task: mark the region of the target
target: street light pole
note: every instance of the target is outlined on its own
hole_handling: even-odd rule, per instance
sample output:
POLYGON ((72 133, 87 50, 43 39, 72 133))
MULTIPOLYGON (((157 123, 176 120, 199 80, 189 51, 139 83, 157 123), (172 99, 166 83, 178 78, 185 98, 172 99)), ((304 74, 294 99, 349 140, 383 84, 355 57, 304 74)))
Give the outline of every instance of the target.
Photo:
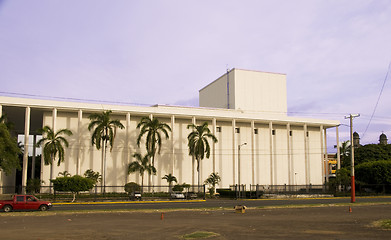
POLYGON ((351 151, 351 203, 355 203, 355 181, 354 162, 354 151, 353 132, 353 118, 358 117, 361 115, 359 114, 350 114, 349 116, 345 116, 345 119, 349 118, 350 120, 350 133, 351 151))
POLYGON ((240 169, 241 164, 240 159, 240 150, 242 146, 247 145, 246 141, 245 143, 238 145, 238 182, 239 192, 239 196, 240 198, 240 193, 241 189, 240 188, 241 182, 240 180, 241 176, 240 172, 241 174, 241 167, 240 169))

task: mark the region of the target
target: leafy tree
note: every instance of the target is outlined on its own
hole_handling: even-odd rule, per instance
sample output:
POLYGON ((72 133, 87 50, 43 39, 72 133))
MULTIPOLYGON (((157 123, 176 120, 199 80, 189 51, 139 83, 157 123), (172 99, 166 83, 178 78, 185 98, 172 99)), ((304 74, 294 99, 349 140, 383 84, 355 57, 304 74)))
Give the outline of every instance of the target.
POLYGON ((94 186, 94 183, 92 179, 86 178, 83 177, 78 175, 75 175, 71 177, 57 177, 56 179, 52 179, 50 180, 53 184, 54 189, 55 191, 59 191, 72 192, 73 196, 73 198, 72 202, 74 202, 77 194, 82 191, 87 191, 91 190, 94 186))
POLYGON ((351 184, 350 170, 346 168, 342 168, 336 171, 336 177, 334 178, 330 178, 329 183, 329 188, 334 192, 340 187, 346 191, 347 189, 351 184))
POLYGON ((111 117, 112 110, 108 110, 101 113, 95 113, 90 115, 89 118, 91 122, 89 123, 88 128, 89 131, 93 130, 91 141, 92 145, 95 145, 98 150, 102 149, 102 171, 103 177, 102 186, 105 186, 106 166, 106 159, 107 149, 108 143, 110 146, 110 151, 112 151, 113 146, 117 128, 124 129, 123 124, 118 120, 112 120, 111 117))
POLYGON ((361 146, 359 148, 355 149, 355 165, 357 165, 366 162, 384 160, 391 160, 391 150, 390 145, 372 144, 369 144, 361 146))
POLYGON ((85 171, 84 176, 85 177, 93 180, 94 181, 94 185, 95 185, 99 182, 100 182, 102 178, 100 173, 99 172, 95 172, 91 169, 89 169, 85 171))
POLYGON ((208 123, 206 122, 205 122, 201 125, 197 125, 199 126, 192 124, 188 125, 187 128, 192 128, 193 131, 188 135, 188 139, 189 155, 194 157, 197 161, 198 182, 198 186, 200 186, 200 168, 199 170, 200 161, 204 159, 204 157, 209 158, 210 154, 210 146, 208 141, 208 137, 209 138, 215 143, 219 140, 213 135, 208 127, 208 123))
POLYGON ((13 129, 14 125, 12 122, 9 122, 6 114, 3 114, 0 118, 0 123, 5 124, 6 128, 10 131, 13 129))
POLYGON ((136 161, 131 162, 128 167, 128 174, 136 172, 139 172, 141 179, 142 185, 141 183, 141 188, 143 191, 144 173, 145 172, 146 172, 150 175, 152 174, 156 174, 156 168, 149 163, 149 156, 147 153, 143 158, 140 153, 136 153, 132 156, 137 159, 136 160, 136 161))
POLYGON ((46 126, 41 129, 38 130, 38 133, 42 134, 44 136, 37 142, 37 146, 41 146, 43 143, 43 153, 44 161, 45 165, 53 164, 56 158, 57 155, 58 157, 58 161, 57 165, 59 166, 64 160, 64 149, 63 144, 66 147, 70 146, 69 145, 68 141, 62 136, 60 135, 65 135, 69 136, 73 135, 71 131, 67 129, 62 129, 56 132, 55 132, 48 126, 46 126))
POLYGON ((146 149, 151 159, 152 166, 155 166, 155 155, 157 151, 159 155, 160 152, 162 141, 161 133, 163 133, 166 139, 170 138, 168 132, 171 131, 170 126, 165 123, 160 122, 157 118, 150 119, 149 117, 143 117, 137 125, 137 129, 141 129, 137 139, 137 144, 140 148, 140 143, 143 136, 146 135, 146 139, 145 143, 146 145, 146 149))
POLYGON ((218 173, 211 173, 209 177, 205 180, 205 184, 211 185, 212 186, 210 190, 213 195, 215 194, 215 187, 221 180, 220 175, 219 177, 218 173))
POLYGON ((177 178, 173 175, 170 173, 171 174, 167 174, 161 179, 165 179, 169 184, 169 191, 171 192, 172 187, 172 183, 174 182, 177 183, 177 178))
POLYGON ((5 172, 7 175, 11 173, 13 169, 20 169, 19 158, 18 156, 21 152, 18 146, 16 138, 13 138, 10 133, 8 128, 7 127, 4 123, 0 123, 0 170, 5 172))
POLYGON ((378 161, 366 162, 356 166, 355 171, 357 180, 368 184, 383 184, 390 185, 391 183, 391 161, 383 160, 378 161))

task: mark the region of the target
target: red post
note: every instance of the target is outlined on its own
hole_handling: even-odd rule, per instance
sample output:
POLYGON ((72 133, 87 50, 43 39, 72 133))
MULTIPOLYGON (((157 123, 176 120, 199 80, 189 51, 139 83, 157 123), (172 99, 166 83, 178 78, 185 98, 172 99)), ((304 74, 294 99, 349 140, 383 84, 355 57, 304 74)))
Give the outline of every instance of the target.
POLYGON ((351 176, 351 203, 355 203, 355 177, 353 176, 351 176))

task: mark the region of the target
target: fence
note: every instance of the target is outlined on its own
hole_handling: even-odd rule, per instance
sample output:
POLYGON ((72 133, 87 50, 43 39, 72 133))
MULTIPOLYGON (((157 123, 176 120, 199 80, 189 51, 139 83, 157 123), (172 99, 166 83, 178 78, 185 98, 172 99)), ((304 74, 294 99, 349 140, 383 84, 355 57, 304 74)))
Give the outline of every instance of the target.
MULTIPOLYGON (((178 191, 172 191, 168 185, 163 185, 159 186, 144 186, 139 188, 136 192, 140 192, 142 200, 171 199, 192 199, 199 198, 206 199, 206 185, 188 185, 183 188, 179 188, 178 191)), ((78 193, 76 199, 84 201, 99 201, 122 200, 131 200, 131 193, 126 192, 123 185, 121 186, 96 186, 89 191, 82 192, 78 193)), ((35 195, 40 198, 50 200, 54 202, 59 201, 71 201, 74 195, 70 192, 64 192, 54 191, 53 187, 49 186, 42 186, 38 189, 28 189, 31 191, 27 191, 26 187, 18 186, 0 186, 0 194, 20 194, 27 192, 35 195)))

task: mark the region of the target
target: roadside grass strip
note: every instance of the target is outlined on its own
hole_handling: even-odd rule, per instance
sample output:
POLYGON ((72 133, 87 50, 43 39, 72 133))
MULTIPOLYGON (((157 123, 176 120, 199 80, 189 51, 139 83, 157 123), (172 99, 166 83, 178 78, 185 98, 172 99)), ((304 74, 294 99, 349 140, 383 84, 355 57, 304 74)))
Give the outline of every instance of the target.
POLYGON ((110 204, 141 204, 160 203, 179 203, 198 202, 204 202, 207 200, 176 200, 174 201, 164 200, 162 201, 130 201, 112 202, 69 202, 65 202, 51 203, 54 205, 91 205, 110 204))
POLYGON ((219 236, 219 234, 213 232, 209 232, 197 231, 198 232, 189 233, 191 234, 186 234, 181 237, 184 239, 203 239, 212 237, 219 236))
POLYGON ((383 228, 381 229, 387 230, 391 230, 391 219, 382 219, 384 220, 380 220, 373 222, 373 226, 376 227, 383 228))

